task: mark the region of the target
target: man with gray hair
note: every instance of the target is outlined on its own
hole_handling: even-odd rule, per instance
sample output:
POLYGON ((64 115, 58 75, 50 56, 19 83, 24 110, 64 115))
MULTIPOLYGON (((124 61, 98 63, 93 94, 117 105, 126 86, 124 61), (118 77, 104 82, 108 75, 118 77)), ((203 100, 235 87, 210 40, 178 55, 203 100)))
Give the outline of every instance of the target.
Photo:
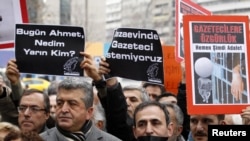
POLYGON ((181 133, 182 133, 183 127, 184 115, 179 106, 176 104, 171 103, 167 102, 168 103, 163 103, 166 107, 169 113, 170 119, 170 120, 173 124, 173 135, 168 138, 168 141, 185 141, 185 140, 181 133))
POLYGON ((92 119, 92 120, 96 126, 100 129, 104 131, 106 131, 106 121, 105 112, 100 102, 96 103, 98 104, 94 104, 94 113, 92 119))
POLYGON ((156 98, 156 101, 165 105, 169 113, 171 122, 173 122, 173 127, 174 131, 172 136, 168 138, 168 141, 185 141, 185 139, 182 134, 181 134, 183 130, 184 114, 181 109, 177 104, 177 99, 175 94, 168 92, 166 92, 156 98))
POLYGON ((89 83, 78 78, 70 77, 59 83, 58 88, 56 101, 57 105, 56 112, 56 127, 50 129, 42 133, 41 136, 45 141, 67 141, 71 140, 84 141, 91 141, 103 139, 101 140, 105 141, 121 141, 114 136, 107 133, 99 129, 92 123, 91 118, 93 115, 93 102, 94 98, 92 85, 89 83))
MULTIPOLYGON (((134 111, 137 106, 141 103, 147 101, 149 101, 149 98, 144 89, 141 87, 133 85, 129 85, 124 87, 123 88, 123 93, 125 97, 127 105, 127 112, 130 118, 133 118, 134 111)), ((132 126, 132 123, 131 124, 132 126)))

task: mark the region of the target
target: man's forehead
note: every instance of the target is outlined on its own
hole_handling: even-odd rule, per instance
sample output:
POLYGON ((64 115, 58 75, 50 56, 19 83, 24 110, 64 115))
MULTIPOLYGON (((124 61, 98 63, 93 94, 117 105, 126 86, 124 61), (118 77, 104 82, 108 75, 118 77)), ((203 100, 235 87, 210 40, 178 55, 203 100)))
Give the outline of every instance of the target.
POLYGON ((138 119, 141 118, 157 118, 155 117, 160 118, 165 118, 165 114, 164 113, 159 107, 155 106, 150 106, 146 107, 143 109, 139 111, 138 112, 136 116, 138 119))
POLYGON ((123 92, 126 97, 133 97, 140 98, 141 94, 141 92, 137 90, 127 90, 123 92))
POLYGON ((44 102, 42 101, 44 101, 44 97, 42 93, 34 92, 34 93, 27 95, 23 95, 20 101, 20 103, 23 101, 35 102, 36 103, 40 101, 44 102), (30 100, 31 99, 33 100, 30 100))
POLYGON ((34 98, 32 97, 39 98, 43 98, 43 95, 45 94, 38 92, 32 92, 32 93, 25 95, 22 96, 22 98, 34 98))
POLYGON ((20 105, 24 105, 35 106, 40 106, 44 105, 44 101, 43 97, 41 97, 37 95, 38 96, 30 95, 27 95, 23 96, 20 102, 20 105))
POLYGON ((65 101, 70 102, 80 102, 81 104, 82 100, 82 99, 78 97, 74 97, 70 95, 62 95, 58 94, 56 97, 56 101, 63 101, 67 102, 65 101))
POLYGON ((122 92, 127 93, 135 93, 136 92, 137 93, 141 93, 141 91, 137 89, 128 89, 130 90, 125 90, 122 92))
POLYGON ((155 115, 149 114, 147 115, 142 115, 137 117, 136 119, 136 123, 140 122, 144 122, 159 121, 163 121, 165 120, 161 120, 165 118, 160 115, 155 115))
POLYGON ((176 98, 172 96, 167 96, 169 97, 163 97, 158 101, 163 102, 172 102, 170 103, 175 102, 178 100, 176 98))

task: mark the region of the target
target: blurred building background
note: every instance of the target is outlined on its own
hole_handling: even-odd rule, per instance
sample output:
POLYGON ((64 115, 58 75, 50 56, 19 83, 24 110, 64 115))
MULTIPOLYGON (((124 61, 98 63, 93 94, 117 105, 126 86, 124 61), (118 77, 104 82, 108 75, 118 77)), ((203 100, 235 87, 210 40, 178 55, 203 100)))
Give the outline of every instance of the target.
POLYGON ((175 17, 174 10, 175 5, 173 0, 132 0, 106 0, 106 40, 111 40, 112 38, 114 29, 120 27, 127 27, 144 28, 155 29, 158 33, 161 38, 162 42, 166 44, 174 44, 174 21, 175 17))
MULTIPOLYGON (((148 28, 156 30, 160 36, 163 43, 169 45, 175 45, 175 0, 52 0, 26 0, 29 14, 29 21, 33 23, 52 24, 83 26, 85 31, 87 42, 111 42, 112 40, 113 33, 116 28, 123 27, 148 28)), ((191 0, 196 3, 197 3, 213 13, 214 14, 246 15, 250 15, 250 0, 191 0)))
POLYGON ((219 14, 236 15, 250 15, 250 1, 248 0, 192 0, 196 3, 207 9, 213 13, 214 14, 219 14))

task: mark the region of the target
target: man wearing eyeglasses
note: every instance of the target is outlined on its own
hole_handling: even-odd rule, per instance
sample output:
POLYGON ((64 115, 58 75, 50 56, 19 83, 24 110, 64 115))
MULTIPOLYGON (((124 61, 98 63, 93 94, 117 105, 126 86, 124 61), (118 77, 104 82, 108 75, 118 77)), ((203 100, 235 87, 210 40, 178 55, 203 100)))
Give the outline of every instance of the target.
POLYGON ((46 126, 46 122, 49 117, 50 113, 50 105, 48 95, 44 94, 40 91, 32 89, 31 89, 24 92, 20 100, 20 103, 18 109, 19 116, 18 117, 18 122, 20 127, 22 131, 34 131, 38 133, 40 133, 48 129, 46 126))
POLYGON ((0 111, 4 118, 3 121, 12 122, 10 123, 18 124, 21 130, 24 131, 33 131, 39 133, 43 132, 43 131, 47 130, 46 123, 47 119, 49 118, 50 110, 50 105, 48 96, 42 92, 37 90, 28 90, 23 92, 20 81, 20 74, 18 68, 14 59, 13 59, 8 62, 5 74, 11 83, 11 91, 7 93, 5 89, 4 88, 1 94, 0 92, 0 111))

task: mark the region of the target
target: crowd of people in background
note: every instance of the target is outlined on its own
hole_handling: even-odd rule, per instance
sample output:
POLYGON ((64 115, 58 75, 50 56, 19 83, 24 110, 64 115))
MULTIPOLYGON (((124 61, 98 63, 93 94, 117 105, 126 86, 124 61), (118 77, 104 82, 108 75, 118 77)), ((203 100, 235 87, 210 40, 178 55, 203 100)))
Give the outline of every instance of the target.
POLYGON ((177 94, 170 92, 162 85, 144 82, 140 85, 132 85, 122 86, 122 83, 115 77, 105 80, 103 76, 108 74, 112 71, 109 64, 102 58, 98 67, 94 63, 92 56, 84 52, 79 52, 84 58, 80 64, 80 66, 91 80, 91 82, 87 81, 81 77, 67 77, 60 81, 52 81, 46 92, 23 87, 21 83, 20 74, 15 59, 10 60, 6 66, 6 72, 0 75, 0 111, 1 115, 0 130, 0 141, 6 141, 15 140, 24 141, 28 140, 45 141, 93 141, 97 140, 104 141, 166 141, 208 141, 208 125, 221 125, 250 124, 250 106, 242 110, 242 114, 215 114, 207 115, 203 114, 197 115, 189 115, 187 112, 187 105, 185 71, 185 66, 183 61, 180 65, 182 69, 182 79, 179 85, 177 94))

